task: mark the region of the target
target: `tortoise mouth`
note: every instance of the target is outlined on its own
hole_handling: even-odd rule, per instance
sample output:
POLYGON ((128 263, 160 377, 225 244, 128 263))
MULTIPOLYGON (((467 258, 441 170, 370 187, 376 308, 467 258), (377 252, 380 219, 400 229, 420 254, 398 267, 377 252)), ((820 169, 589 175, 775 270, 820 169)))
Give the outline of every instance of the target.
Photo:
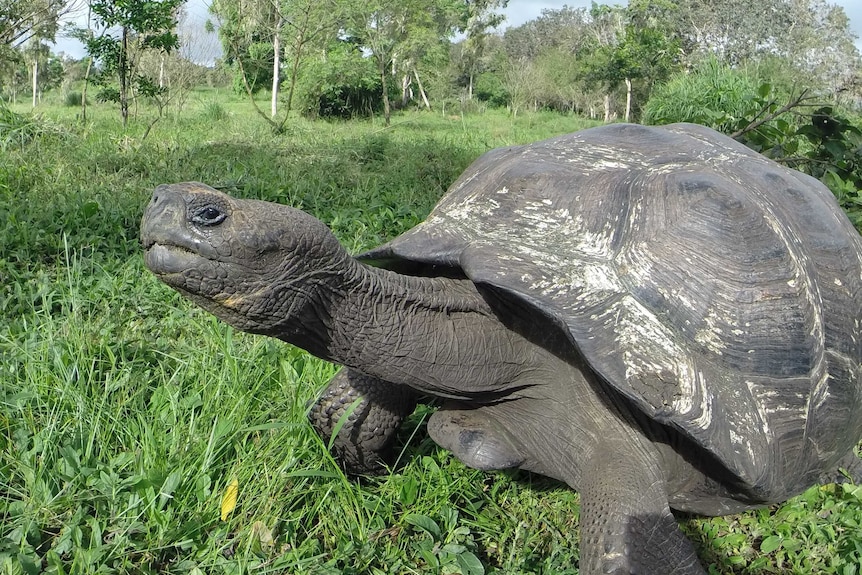
POLYGON ((199 266, 204 257, 197 253, 179 246, 153 242, 145 248, 144 259, 146 267, 155 274, 161 276, 182 273, 199 266))

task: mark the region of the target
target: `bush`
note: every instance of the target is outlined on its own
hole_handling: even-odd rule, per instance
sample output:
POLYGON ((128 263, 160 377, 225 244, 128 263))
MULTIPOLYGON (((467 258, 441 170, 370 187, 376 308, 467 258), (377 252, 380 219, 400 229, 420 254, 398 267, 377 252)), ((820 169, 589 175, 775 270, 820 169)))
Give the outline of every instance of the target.
POLYGON ((64 100, 64 105, 68 107, 80 107, 82 104, 82 93, 77 91, 71 91, 66 94, 64 100))
POLYGON ((348 42, 338 42, 328 50, 325 62, 318 60, 309 62, 304 68, 298 80, 294 100, 296 110, 308 117, 348 118, 368 116, 382 109, 381 86, 380 79, 372 59, 364 57, 356 46, 348 42))
POLYGON ((474 94, 477 99, 487 102, 493 106, 500 107, 504 107, 508 104, 510 96, 507 88, 499 75, 491 72, 484 72, 479 74, 476 78, 474 89, 474 94))
POLYGON ((667 84, 656 90, 645 107, 643 121, 647 124, 665 124, 677 122, 690 122, 708 126, 732 136, 752 149, 768 157, 819 179, 830 188, 856 227, 862 228, 862 130, 829 106, 814 107, 804 92, 794 97, 777 90, 771 83, 760 83, 752 76, 710 60, 705 62, 692 73, 678 75, 667 84))
POLYGON ((661 125, 678 122, 689 122, 704 125, 726 133, 735 131, 741 119, 753 117, 761 106, 750 97, 757 93, 759 83, 743 71, 725 66, 713 58, 704 61, 691 72, 676 75, 667 83, 654 91, 644 108, 642 120, 645 124, 661 125))
POLYGON ((210 100, 204 103, 201 112, 202 117, 206 120, 211 121, 222 121, 227 119, 229 115, 225 108, 217 101, 210 100))

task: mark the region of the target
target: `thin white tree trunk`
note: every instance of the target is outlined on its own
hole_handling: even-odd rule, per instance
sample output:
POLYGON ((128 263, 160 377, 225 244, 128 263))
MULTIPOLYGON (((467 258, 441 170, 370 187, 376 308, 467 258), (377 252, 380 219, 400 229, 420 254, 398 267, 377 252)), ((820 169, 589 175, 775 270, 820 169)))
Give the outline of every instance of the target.
POLYGON ((610 122, 610 94, 606 93, 604 96, 604 122, 610 122))
POLYGON ((428 110, 432 110, 430 104, 418 73, 418 69, 414 68, 413 73, 416 79, 420 94, 424 104, 428 110))
POLYGON ((630 120, 631 105, 632 99, 632 83, 630 78, 625 78, 625 82, 627 90, 626 101, 625 118, 625 122, 629 122, 630 120))
POLYGON ((412 96, 410 87, 411 79, 409 73, 404 73, 402 77, 402 91, 401 102, 402 108, 405 108, 408 102, 412 96))
POLYGON ((281 44, 280 43, 280 32, 284 21, 280 17, 273 36, 274 61, 273 68, 273 78, 271 100, 271 117, 275 119, 278 109, 278 97, 280 81, 281 44))
POLYGON ((165 55, 163 52, 160 57, 159 78, 159 87, 164 89, 165 85, 165 55))
POLYGON ((38 78, 38 61, 34 60, 33 64, 32 85, 32 106, 34 109, 37 105, 38 78))

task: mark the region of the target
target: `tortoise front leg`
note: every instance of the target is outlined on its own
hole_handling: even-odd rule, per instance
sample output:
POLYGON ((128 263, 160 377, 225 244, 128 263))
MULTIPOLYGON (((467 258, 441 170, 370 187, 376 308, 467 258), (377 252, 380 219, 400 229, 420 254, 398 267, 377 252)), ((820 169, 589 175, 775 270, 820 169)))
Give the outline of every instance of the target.
POLYGON ((618 575, 641 574, 684 575, 706 575, 692 544, 683 534, 669 508, 666 484, 653 454, 634 441, 618 441, 609 443, 593 456, 578 487, 581 495, 581 547, 580 572, 585 575, 611 574, 618 575))
POLYGON ((385 473, 387 465, 392 463, 393 452, 392 447, 397 431, 404 419, 412 413, 417 403, 416 393, 407 386, 395 384, 369 376, 348 368, 343 368, 334 376, 309 414, 312 425, 325 442, 329 442, 340 420, 356 402, 332 443, 333 454, 348 474, 356 475, 385 473))

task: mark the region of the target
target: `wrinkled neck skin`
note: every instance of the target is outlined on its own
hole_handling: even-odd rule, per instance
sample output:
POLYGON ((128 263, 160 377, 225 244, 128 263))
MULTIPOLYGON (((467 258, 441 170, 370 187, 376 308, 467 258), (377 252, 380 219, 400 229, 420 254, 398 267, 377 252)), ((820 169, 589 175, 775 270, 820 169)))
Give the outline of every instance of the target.
POLYGON ((519 374, 537 363, 533 346, 502 324, 470 280, 408 276, 368 266, 348 257, 331 268, 313 287, 307 286, 299 301, 290 305, 290 319, 264 332, 300 347, 320 357, 386 380, 408 385, 420 391, 451 398, 474 399, 505 394, 519 374))

